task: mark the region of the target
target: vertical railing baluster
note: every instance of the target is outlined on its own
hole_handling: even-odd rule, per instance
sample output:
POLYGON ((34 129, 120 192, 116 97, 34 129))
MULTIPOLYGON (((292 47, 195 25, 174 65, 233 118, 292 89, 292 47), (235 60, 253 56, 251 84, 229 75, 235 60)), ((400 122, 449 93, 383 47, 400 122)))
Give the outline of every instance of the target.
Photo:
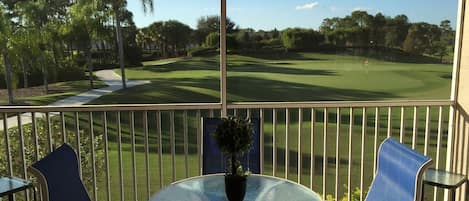
POLYGON ((170 135, 171 153, 171 159, 172 177, 172 182, 175 182, 176 180, 176 170, 175 151, 175 125, 174 121, 175 115, 174 111, 171 111, 170 114, 170 135))
MULTIPOLYGON (((469 126, 467 117, 468 116, 464 117, 462 134, 463 133, 465 133, 461 136, 463 137, 462 142, 462 151, 460 152, 462 156, 462 160, 459 162, 462 163, 462 168, 459 173, 465 175, 467 175, 468 169, 468 158, 469 160, 467 153, 468 153, 469 139, 468 132, 469 134, 468 126, 468 124, 469 126)), ((469 191, 467 188, 467 184, 466 182, 465 192, 467 193, 463 193, 463 188, 459 188, 458 191, 457 196, 458 196, 457 200, 467 200, 467 198, 465 197, 469 191)))
POLYGON ((335 181, 335 197, 338 198, 339 196, 339 174, 340 156, 340 138, 341 114, 341 110, 339 106, 336 111, 337 112, 336 121, 336 158, 335 181))
POLYGON ((426 109, 425 132, 424 150, 424 154, 427 155, 428 155, 428 145, 429 141, 430 125, 430 106, 427 106, 426 109))
MULTIPOLYGON (((5 138, 6 148, 6 152, 8 167, 8 172, 10 176, 14 176, 13 171, 13 163, 11 155, 10 141, 9 134, 8 129, 9 131, 8 124, 8 117, 7 113, 3 113, 3 126, 5 138)), ((15 199, 15 195, 13 195, 13 199, 15 199)))
POLYGON ((159 177, 160 189, 163 188, 164 183, 163 182, 163 161, 162 163, 163 158, 163 154, 162 139, 162 118, 161 111, 157 111, 157 122, 158 140, 158 159, 159 173, 159 177))
POLYGON ((76 138, 77 148, 77 157, 78 161, 79 169, 80 178, 83 179, 82 170, 81 153, 81 142, 80 131, 79 120, 79 116, 78 112, 76 112, 74 113, 75 125, 76 138))
POLYGON ((352 144, 353 134, 354 116, 354 110, 351 106, 350 110, 349 122, 349 144, 348 149, 349 147, 348 154, 348 172, 347 191, 347 200, 351 201, 351 187, 352 189, 351 183, 352 165, 352 148, 353 142, 352 144))
MULTIPOLYGON (((20 151, 23 174, 23 179, 28 179, 27 172, 27 167, 25 153, 25 148, 24 135, 22 123, 21 113, 17 113, 18 133, 19 135, 20 151)), ((29 191, 26 191, 25 196, 26 200, 28 201, 30 200, 30 196, 28 192, 29 191)), ((7 119, 4 119, 4 121, 7 121, 7 119)))
POLYGON ((188 156, 189 152, 188 147, 188 117, 187 110, 184 110, 183 117, 184 138, 184 152, 185 172, 185 177, 188 178, 189 176, 189 167, 188 156))
POLYGON ((130 111, 130 128, 131 146, 131 150, 132 170, 132 178, 133 186, 132 184, 133 194, 133 200, 136 201, 138 200, 137 189, 137 184, 136 165, 136 155, 135 150, 136 152, 135 143, 135 115, 134 111, 130 111))
POLYGON ((462 146, 463 141, 462 141, 464 128, 465 117, 463 116, 462 112, 458 112, 458 117, 459 115, 457 130, 458 130, 457 137, 455 143, 455 151, 454 153, 455 157, 453 158, 457 159, 453 161, 455 161, 454 167, 455 165, 455 170, 453 170, 457 173, 459 173, 461 168, 462 150, 462 146))
POLYGON ((289 110, 287 107, 285 110, 285 179, 288 179, 289 167, 289 159, 290 161, 289 152, 289 133, 290 126, 289 128, 290 120, 289 110))
POLYGON ((198 159, 199 175, 202 175, 202 149, 201 136, 202 130, 201 132, 202 127, 201 123, 201 114, 200 110, 197 110, 196 114, 197 138, 197 153, 198 159))
MULTIPOLYGON (((378 138, 380 126, 380 120, 379 107, 376 107, 375 110, 375 120, 374 137, 374 151, 373 158, 374 156, 373 163, 373 173, 376 173, 377 167, 377 161, 378 143, 378 138)), ((375 176, 374 174, 373 176, 375 176)))
POLYGON ((108 131, 107 112, 105 111, 104 110, 102 118, 103 122, 102 121, 103 126, 103 130, 104 146, 104 155, 105 163, 106 181, 106 200, 109 201, 111 200, 111 195, 110 178, 109 154, 108 131))
MULTIPOLYGON (((364 199, 364 166, 365 148, 366 131, 367 127, 367 109, 368 108, 364 107, 361 109, 363 110, 362 119, 362 126, 361 145, 361 152, 360 179, 360 201, 363 201, 364 199)), ((390 112, 391 110, 387 111, 390 112)))
POLYGON ((392 136, 392 107, 388 107, 388 123, 387 132, 387 136, 388 138, 392 136))
POLYGON ((65 118, 64 112, 60 112, 61 127, 62 135, 62 141, 63 143, 67 143, 66 133, 66 129, 65 118))
MULTIPOLYGON (((440 163, 440 152, 442 133, 443 112, 443 107, 441 106, 439 106, 438 117, 438 122, 437 141, 437 146, 435 162, 435 168, 438 169, 439 169, 440 163)), ((437 187, 434 187, 434 201, 437 201, 437 197, 438 189, 437 187)))
POLYGON ((54 143, 52 137, 51 125, 50 118, 50 113, 48 112, 47 111, 45 116, 46 118, 46 123, 48 139, 49 149, 49 153, 53 151, 54 147, 54 143))
POLYGON ((405 122, 404 124, 405 118, 405 109, 402 105, 401 109, 400 120, 400 136, 399 140, 401 144, 402 143, 404 142, 405 128, 405 122))
MULTIPOLYGON (((459 110, 456 110, 455 112, 454 129, 453 140, 452 144, 452 148, 448 150, 451 154, 452 158, 457 159, 458 153, 458 151, 457 150, 460 142, 458 138, 459 138, 460 134, 460 128, 461 124, 460 119, 462 118, 459 110)), ((457 167, 458 161, 456 160, 450 160, 451 165, 450 170, 451 172, 455 172, 457 167)), ((451 159, 451 156, 450 158, 447 159, 451 159)), ((450 137, 452 136, 447 136, 450 137)))
POLYGON ((90 145, 91 155, 92 174, 93 190, 93 195, 94 201, 97 201, 97 181, 96 176, 95 149, 94 136, 95 138, 94 129, 93 113, 89 112, 89 128, 91 141, 90 145))
POLYGON ((121 113, 119 110, 117 113, 117 122, 116 120, 117 126, 118 131, 117 129, 118 139, 117 137, 118 143, 118 154, 119 172, 119 177, 120 191, 121 201, 123 201, 125 200, 124 193, 123 168, 122 149, 122 138, 121 119, 121 113))
POLYGON ((418 118, 417 113, 418 115, 418 110, 417 106, 414 106, 413 115, 413 126, 412 143, 412 149, 416 149, 417 134, 418 130, 418 118))
POLYGON ((322 185, 323 183, 322 189, 323 195, 326 196, 326 184, 327 178, 326 180, 327 170, 327 153, 326 149, 327 145, 327 140, 328 122, 328 108, 324 108, 324 115, 323 134, 323 178, 322 185))
POLYGON ((214 111, 215 110, 211 109, 209 111, 209 117, 212 118, 214 117, 214 111))
POLYGON ((314 149, 314 145, 315 141, 314 142, 315 124, 315 119, 316 121, 315 114, 315 109, 313 108, 311 108, 311 121, 310 140, 310 188, 312 191, 313 187, 314 171, 315 171, 314 167, 315 163, 314 149))
POLYGON ((297 183, 299 183, 301 182, 302 164, 302 156, 301 143, 302 125, 302 118, 303 120, 302 114, 302 110, 300 107, 298 110, 298 133, 297 154, 298 154, 297 157, 297 183))
POLYGON ((260 109, 259 114, 260 120, 260 131, 259 136, 260 134, 260 165, 261 169, 260 170, 260 174, 264 174, 264 109, 260 109))
POLYGON ((276 168, 277 164, 276 160, 277 156, 276 156, 277 151, 276 142, 276 113, 277 113, 275 108, 274 107, 272 114, 272 142, 273 146, 272 155, 273 174, 271 175, 276 176, 276 168))
MULTIPOLYGON (((457 164, 456 173, 464 174, 463 173, 464 168, 465 170, 465 161, 466 161, 464 152, 466 143, 465 138, 467 134, 466 128, 467 120, 465 116, 463 114, 459 113, 461 117, 459 122, 458 123, 460 128, 457 130, 459 130, 457 142, 457 146, 458 148, 456 154, 457 152, 457 158, 456 162, 457 164)), ((459 188, 456 193, 456 199, 454 200, 462 200, 460 199, 461 193, 461 188, 459 188)))
POLYGON ((10 139, 8 130, 8 117, 7 113, 3 113, 3 126, 5 138, 6 153, 8 166, 8 172, 10 176, 13 176, 13 169, 11 153, 10 143, 10 139))
POLYGON ((37 130, 36 114, 35 112, 31 112, 31 117, 32 129, 33 139, 33 143, 35 150, 35 161, 38 161, 39 159, 39 144, 37 130))
POLYGON ((145 165, 146 185, 146 199, 149 200, 151 195, 150 192, 150 175, 149 168, 150 170, 149 157, 149 140, 148 116, 148 111, 144 110, 146 111, 143 111, 143 117, 142 115, 143 121, 144 140, 145 158, 145 165))
POLYGON ((251 109, 247 109, 246 114, 247 118, 250 118, 251 116, 251 109))

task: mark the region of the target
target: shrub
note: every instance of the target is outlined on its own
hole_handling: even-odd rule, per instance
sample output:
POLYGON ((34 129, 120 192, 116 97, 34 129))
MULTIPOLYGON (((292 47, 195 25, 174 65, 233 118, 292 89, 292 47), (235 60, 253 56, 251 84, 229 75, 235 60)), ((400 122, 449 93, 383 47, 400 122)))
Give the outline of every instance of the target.
MULTIPOLYGON (((36 149, 34 145, 34 139, 31 124, 22 126, 24 139, 24 149, 21 148, 20 136, 17 128, 12 128, 8 130, 9 141, 12 159, 13 175, 19 177, 23 174, 23 168, 21 158, 21 150, 24 150, 26 165, 29 166, 39 159, 36 158, 36 149)), ((80 132, 80 141, 81 149, 82 167, 83 181, 88 190, 92 190, 91 148, 91 139, 85 130, 81 129, 80 132)), ((37 119, 37 126, 38 155, 40 159, 47 155, 49 146, 48 141, 49 138, 46 125, 44 119, 37 119)), ((102 139, 102 134, 96 133, 94 140, 96 176, 98 179, 104 172, 104 153, 102 139)), ((62 132, 60 123, 52 118, 51 123, 52 142, 55 147, 62 143, 62 132)), ((8 175, 8 162, 5 154, 0 154, 0 175, 8 175)), ((71 130, 66 130, 67 138, 67 142, 76 150, 76 133, 71 130)), ((0 144, 5 145, 5 138, 2 131, 2 136, 0 139, 0 144)), ((6 146, 0 146, 0 153, 6 153, 6 146)))
POLYGON ((212 55, 217 54, 217 48, 216 48, 198 47, 196 48, 194 48, 188 51, 188 56, 194 57, 203 56, 208 56, 212 55))

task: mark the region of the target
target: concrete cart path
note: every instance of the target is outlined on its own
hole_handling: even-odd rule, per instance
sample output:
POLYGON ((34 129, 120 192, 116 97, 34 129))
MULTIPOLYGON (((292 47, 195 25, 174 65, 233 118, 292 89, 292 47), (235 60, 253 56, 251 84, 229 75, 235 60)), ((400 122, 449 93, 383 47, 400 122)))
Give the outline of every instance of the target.
MULTIPOLYGON (((115 73, 114 70, 102 70, 95 72, 95 76, 109 86, 99 89, 95 89, 66 98, 55 102, 48 105, 49 106, 76 106, 85 104, 98 98, 102 96, 118 90, 122 89, 122 80, 121 76, 115 73)), ((21 117, 21 124, 28 124, 32 122, 32 117, 31 113, 24 113, 20 115, 21 117)), ((18 116, 8 117, 7 122, 8 128, 17 127, 18 125, 18 116)), ((127 81, 127 88, 150 83, 150 81, 142 80, 137 81, 127 81)), ((3 131, 4 129, 4 120, 0 120, 0 130, 3 131)), ((42 118, 46 115, 42 113, 40 114, 36 114, 36 118, 42 118)), ((56 113, 50 113, 50 117, 58 114, 56 113)))

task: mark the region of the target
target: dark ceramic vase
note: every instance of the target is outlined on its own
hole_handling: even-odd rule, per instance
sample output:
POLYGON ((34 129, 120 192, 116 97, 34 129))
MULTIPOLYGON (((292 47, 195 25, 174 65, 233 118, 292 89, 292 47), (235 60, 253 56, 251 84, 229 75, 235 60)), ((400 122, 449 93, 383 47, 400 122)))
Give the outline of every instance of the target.
POLYGON ((247 176, 240 176, 226 175, 225 178, 225 192, 227 197, 229 201, 243 201, 245 194, 246 190, 247 176))

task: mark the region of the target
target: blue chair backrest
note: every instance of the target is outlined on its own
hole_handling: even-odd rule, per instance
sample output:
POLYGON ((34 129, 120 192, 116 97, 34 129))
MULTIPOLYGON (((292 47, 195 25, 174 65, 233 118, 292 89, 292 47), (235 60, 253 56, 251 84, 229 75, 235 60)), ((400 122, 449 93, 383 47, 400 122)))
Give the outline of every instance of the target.
MULTIPOLYGON (((202 136, 203 134, 202 155, 202 175, 220 173, 225 173, 228 167, 226 157, 224 159, 222 152, 220 151, 216 142, 211 135, 215 132, 217 125, 222 122, 221 118, 202 118, 203 125, 203 129, 202 136)), ((255 174, 261 174, 260 159, 260 118, 251 118, 252 125, 253 131, 253 143, 249 152, 248 152, 241 158, 241 162, 244 169, 250 171, 255 174)))
POLYGON ((421 201, 422 176, 424 172, 431 164, 432 160, 393 139, 387 138, 381 145, 379 150, 377 172, 365 201, 421 201))
POLYGON ((43 195, 47 197, 49 201, 90 201, 90 199, 79 175, 77 156, 73 148, 66 144, 64 144, 39 161, 33 164, 29 169, 38 176, 38 180, 47 188, 43 195))

